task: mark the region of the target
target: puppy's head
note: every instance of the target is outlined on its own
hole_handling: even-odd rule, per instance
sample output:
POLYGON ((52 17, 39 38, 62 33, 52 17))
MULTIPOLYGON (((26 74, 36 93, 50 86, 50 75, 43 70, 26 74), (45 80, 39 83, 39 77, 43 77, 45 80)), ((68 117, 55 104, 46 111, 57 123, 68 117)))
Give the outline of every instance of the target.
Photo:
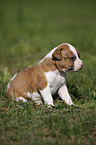
POLYGON ((71 45, 67 43, 65 43, 60 45, 59 45, 53 53, 52 56, 52 58, 55 62, 55 64, 59 70, 64 71, 79 71, 83 66, 83 62, 80 58, 80 54, 78 50, 71 45))

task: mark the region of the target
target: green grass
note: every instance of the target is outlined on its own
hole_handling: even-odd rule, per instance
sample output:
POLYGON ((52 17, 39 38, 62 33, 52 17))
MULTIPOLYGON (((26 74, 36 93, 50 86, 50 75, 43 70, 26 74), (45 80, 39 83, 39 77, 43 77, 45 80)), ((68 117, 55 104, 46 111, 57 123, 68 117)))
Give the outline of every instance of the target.
POLYGON ((21 0, 4 0, 0 2, 0 145, 39 145, 43 144, 45 145, 50 144, 81 145, 96 145, 96 0, 50 0, 46 1, 42 0, 41 1, 37 0, 31 1, 21 0), (11 100, 10 101, 3 97, 6 91, 7 84, 13 75, 17 72, 24 68, 35 65, 38 61, 42 59, 51 49, 63 42, 67 42, 72 44, 80 51, 81 57, 84 62, 84 66, 83 69, 76 73, 67 73, 67 78, 66 83, 68 87, 69 92, 75 105, 74 107, 69 107, 61 101, 58 96, 54 103, 57 108, 49 109, 44 106, 34 106, 32 102, 23 103, 21 102, 17 103, 11 100))

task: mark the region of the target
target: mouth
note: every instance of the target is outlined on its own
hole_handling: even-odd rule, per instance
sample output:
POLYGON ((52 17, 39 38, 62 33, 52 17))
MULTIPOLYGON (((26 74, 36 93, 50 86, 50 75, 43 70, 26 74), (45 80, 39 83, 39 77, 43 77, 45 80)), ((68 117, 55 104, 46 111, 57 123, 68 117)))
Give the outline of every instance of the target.
POLYGON ((69 72, 73 71, 75 69, 72 67, 70 67, 66 70, 69 72))

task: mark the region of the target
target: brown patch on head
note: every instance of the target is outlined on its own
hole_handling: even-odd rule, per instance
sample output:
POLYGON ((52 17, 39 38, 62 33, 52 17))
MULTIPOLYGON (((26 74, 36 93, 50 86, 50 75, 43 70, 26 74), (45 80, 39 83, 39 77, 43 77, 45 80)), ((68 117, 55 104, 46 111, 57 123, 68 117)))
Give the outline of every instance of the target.
POLYGON ((53 58, 60 60, 62 60, 63 56, 66 57, 67 53, 69 50, 69 46, 66 44, 62 44, 64 45, 61 45, 55 50, 53 54, 52 53, 53 58))
POLYGON ((61 70, 66 69, 67 70, 74 67, 75 54, 70 50, 68 45, 67 44, 63 44, 61 45, 56 49, 52 55, 53 56, 53 60, 54 60, 57 67, 57 68, 61 70), (70 59, 73 58, 74 57, 74 59, 70 59))

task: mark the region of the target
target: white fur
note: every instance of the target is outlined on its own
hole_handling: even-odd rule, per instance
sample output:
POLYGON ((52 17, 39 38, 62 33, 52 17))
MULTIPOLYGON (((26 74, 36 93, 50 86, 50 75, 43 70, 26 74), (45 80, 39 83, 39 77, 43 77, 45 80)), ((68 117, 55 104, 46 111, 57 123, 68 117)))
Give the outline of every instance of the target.
POLYGON ((50 87, 51 94, 54 94, 61 85, 65 83, 66 76, 65 72, 61 72, 57 70, 56 71, 52 71, 54 72, 50 71, 45 73, 45 74, 48 84, 50 87))
POLYGON ((47 104, 49 107, 50 105, 55 106, 53 103, 53 99, 51 93, 50 86, 48 84, 47 87, 45 89, 41 90, 39 90, 41 95, 42 95, 43 98, 46 105, 47 104))
POLYGON ((14 81, 15 76, 16 78, 17 72, 12 78, 8 84, 7 87, 7 91, 10 87, 10 83, 13 79, 14 81))
POLYGON ((66 44, 68 45, 70 50, 76 55, 76 58, 78 58, 78 55, 76 49, 70 44, 66 44))
POLYGON ((82 69, 83 63, 83 61, 81 59, 77 58, 76 59, 74 63, 74 71, 78 71, 81 67, 82 69))
POLYGON ((33 100, 33 101, 39 105, 42 104, 41 97, 38 93, 35 92, 33 93, 28 92, 27 95, 27 96, 33 100))
POLYGON ((20 100, 24 102, 28 102, 27 101, 26 99, 22 97, 19 97, 14 100, 17 102, 21 101, 20 100))
POLYGON ((62 100, 66 102, 64 103, 67 103, 69 105, 73 105, 73 103, 67 89, 67 86, 66 85, 62 85, 59 90, 58 93, 62 100))
MULTIPOLYGON (((41 97, 38 93, 34 92, 34 93, 27 92, 27 97, 31 98, 33 101, 39 105, 42 104, 41 97)), ((14 100, 17 102, 19 102, 21 99, 23 102, 27 102, 27 100, 26 99, 22 97, 19 97, 14 100)))

